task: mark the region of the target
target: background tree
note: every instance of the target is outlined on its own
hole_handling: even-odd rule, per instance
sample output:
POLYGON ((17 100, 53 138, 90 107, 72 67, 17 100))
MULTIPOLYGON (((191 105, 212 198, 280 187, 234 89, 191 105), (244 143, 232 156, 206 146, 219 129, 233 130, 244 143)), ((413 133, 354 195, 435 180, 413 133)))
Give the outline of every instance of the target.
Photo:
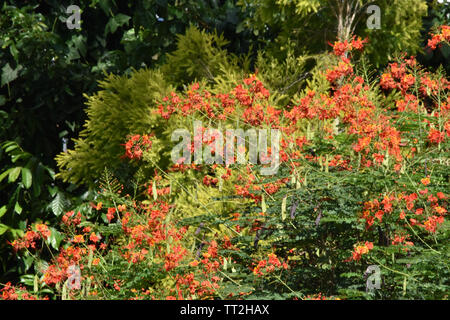
POLYGON ((371 62, 379 66, 385 64, 397 50, 407 51, 412 55, 420 49, 420 31, 422 24, 422 19, 427 13, 427 1, 405 0, 394 1, 390 0, 367 1, 363 0, 280 0, 242 0, 238 3, 245 10, 249 10, 249 16, 242 26, 252 29, 255 34, 261 34, 273 52, 282 58, 287 43, 293 42, 298 56, 306 52, 315 53, 329 50, 328 42, 333 42, 338 38, 345 40, 354 34, 364 37, 369 36, 371 42, 366 48, 371 62), (377 5, 380 9, 380 29, 369 29, 366 24, 367 18, 371 15, 366 12, 368 5, 377 5), (275 38, 273 42, 270 37, 275 38))

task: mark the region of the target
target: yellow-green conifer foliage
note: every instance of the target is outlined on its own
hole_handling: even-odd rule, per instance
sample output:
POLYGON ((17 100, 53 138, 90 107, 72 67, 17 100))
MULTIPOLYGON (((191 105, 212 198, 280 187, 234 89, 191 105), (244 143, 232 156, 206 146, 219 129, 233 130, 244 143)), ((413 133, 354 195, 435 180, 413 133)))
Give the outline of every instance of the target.
POLYGON ((80 183, 91 184, 96 177, 100 176, 106 166, 111 168, 117 166, 121 161, 120 156, 125 152, 122 145, 129 134, 145 134, 158 129, 159 125, 156 120, 156 116, 152 111, 155 107, 155 103, 174 89, 166 83, 161 72, 144 69, 134 72, 131 76, 124 76, 108 75, 100 84, 101 90, 88 98, 86 111, 88 116, 84 129, 81 133, 79 139, 75 139, 75 148, 57 156, 56 160, 60 169, 58 176, 64 180, 74 183, 80 183))
POLYGON ((167 55, 166 63, 161 69, 163 73, 167 76, 168 81, 177 85, 203 79, 213 82, 216 76, 222 73, 224 69, 232 69, 236 70, 239 63, 239 58, 223 49, 229 43, 223 36, 216 33, 208 33, 191 26, 184 35, 178 35, 177 49, 172 53, 167 55))

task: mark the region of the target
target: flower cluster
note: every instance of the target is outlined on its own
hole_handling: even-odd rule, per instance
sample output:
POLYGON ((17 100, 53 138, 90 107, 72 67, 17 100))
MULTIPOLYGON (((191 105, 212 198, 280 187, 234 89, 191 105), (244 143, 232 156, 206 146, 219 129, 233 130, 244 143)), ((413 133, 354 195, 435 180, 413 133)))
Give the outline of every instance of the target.
POLYGON ((439 33, 435 34, 432 35, 432 38, 428 40, 428 42, 427 46, 433 50, 439 45, 445 42, 449 43, 450 41, 450 26, 449 26, 444 25, 439 28, 439 33))
POLYGON ((277 256, 273 253, 269 253, 267 259, 260 260, 254 268, 253 273, 258 276, 262 276, 266 274, 271 273, 277 270, 284 269, 288 269, 288 264, 285 262, 281 262, 277 256))
POLYGON ((279 123, 278 115, 282 112, 267 104, 270 96, 269 92, 255 74, 243 80, 243 84, 238 85, 228 93, 223 93, 213 94, 206 90, 201 90, 198 83, 191 85, 186 96, 182 97, 173 91, 170 97, 163 98, 161 103, 155 113, 159 114, 162 118, 168 120, 174 116, 186 117, 195 114, 200 117, 204 117, 216 121, 224 121, 236 115, 244 119, 245 122, 253 126, 259 126, 264 123, 277 125, 275 124, 279 123))
MULTIPOLYGON (((5 284, 5 286, 1 289, 0 290, 0 298, 3 300, 38 300, 38 297, 27 292, 26 288, 22 286, 14 286, 9 282, 5 284)), ((48 295, 42 299, 45 300, 49 300, 49 299, 48 295)))
MULTIPOLYGON (((445 207, 447 203, 445 200, 448 197, 442 192, 438 192, 434 195, 428 191, 428 189, 419 190, 419 195, 416 193, 400 193, 396 195, 385 196, 382 201, 374 200, 365 202, 362 217, 366 223, 366 227, 369 228, 377 221, 381 223, 385 214, 394 212, 394 207, 397 208, 398 216, 396 219, 405 220, 407 216, 414 217, 409 220, 414 225, 420 226, 422 225, 419 221, 426 219, 442 223, 447 212, 445 207), (427 218, 425 209, 422 207, 424 203, 427 204, 428 212, 439 215, 439 218, 434 215, 427 218), (406 207, 406 211, 400 208, 406 207)), ((422 184, 427 185, 429 184, 429 178, 422 178, 422 184)), ((433 224, 434 228, 426 228, 427 230, 435 232, 435 225, 430 222, 426 224, 432 226, 433 224)))
POLYGON ((353 36, 351 40, 351 41, 346 40, 341 42, 337 40, 334 44, 330 44, 333 48, 334 54, 341 57, 345 55, 347 53, 355 49, 361 51, 363 50, 364 44, 368 42, 367 38, 363 40, 359 37, 353 36))
POLYGON ((352 253, 352 256, 346 261, 352 261, 350 260, 358 261, 361 259, 362 255, 369 253, 369 251, 373 249, 373 243, 371 242, 366 241, 365 243, 356 245, 352 253))
POLYGON ((46 240, 50 237, 51 233, 47 225, 43 224, 34 224, 34 228, 30 228, 26 231, 24 236, 18 239, 14 240, 11 244, 13 248, 17 251, 21 249, 29 248, 36 249, 38 239, 46 240))
POLYGON ((125 153, 123 157, 131 159, 136 159, 138 160, 142 158, 143 154, 144 151, 148 151, 151 147, 152 146, 152 142, 150 139, 150 135, 141 135, 137 134, 135 135, 134 135, 124 144, 125 148, 125 153))

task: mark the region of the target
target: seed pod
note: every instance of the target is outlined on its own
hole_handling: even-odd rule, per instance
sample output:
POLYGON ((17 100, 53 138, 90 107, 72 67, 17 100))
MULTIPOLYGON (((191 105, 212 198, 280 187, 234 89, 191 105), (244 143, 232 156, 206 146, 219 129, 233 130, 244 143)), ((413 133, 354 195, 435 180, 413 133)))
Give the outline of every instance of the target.
POLYGON ((66 280, 63 285, 61 297, 61 300, 68 300, 67 289, 68 281, 70 280, 66 280))
POLYGON ((157 199, 157 190, 155 181, 153 181, 152 186, 152 190, 154 201, 158 200, 157 199))
POLYGON ((34 278, 33 289, 34 293, 37 293, 39 289, 38 277, 36 274, 34 278))
POLYGON ((266 203, 265 200, 264 193, 262 196, 261 202, 262 212, 265 213, 266 213, 267 209, 266 203))

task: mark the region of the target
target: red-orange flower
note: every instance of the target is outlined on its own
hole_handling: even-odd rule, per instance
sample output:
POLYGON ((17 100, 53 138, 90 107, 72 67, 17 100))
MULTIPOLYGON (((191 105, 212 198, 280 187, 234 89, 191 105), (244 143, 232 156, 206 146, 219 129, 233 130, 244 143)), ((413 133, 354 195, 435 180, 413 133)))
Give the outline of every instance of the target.
POLYGON ((116 210, 114 207, 110 207, 112 208, 108 208, 108 212, 107 212, 106 216, 109 222, 111 222, 114 217, 116 210))
POLYGON ((360 244, 355 247, 353 252, 352 253, 352 257, 349 259, 357 261, 361 259, 362 255, 366 254, 371 250, 373 249, 373 243, 371 242, 366 241, 364 244, 360 244))
POLYGON ((428 177, 421 179, 421 183, 426 186, 430 184, 430 178, 428 177))
POLYGON ((47 225, 43 224, 36 224, 36 227, 35 225, 37 232, 39 232, 41 234, 44 239, 46 239, 51 236, 51 231, 49 230, 47 225))
POLYGON ((91 239, 89 240, 95 243, 99 241, 100 240, 100 236, 99 238, 94 232, 92 232, 89 239, 91 239))

